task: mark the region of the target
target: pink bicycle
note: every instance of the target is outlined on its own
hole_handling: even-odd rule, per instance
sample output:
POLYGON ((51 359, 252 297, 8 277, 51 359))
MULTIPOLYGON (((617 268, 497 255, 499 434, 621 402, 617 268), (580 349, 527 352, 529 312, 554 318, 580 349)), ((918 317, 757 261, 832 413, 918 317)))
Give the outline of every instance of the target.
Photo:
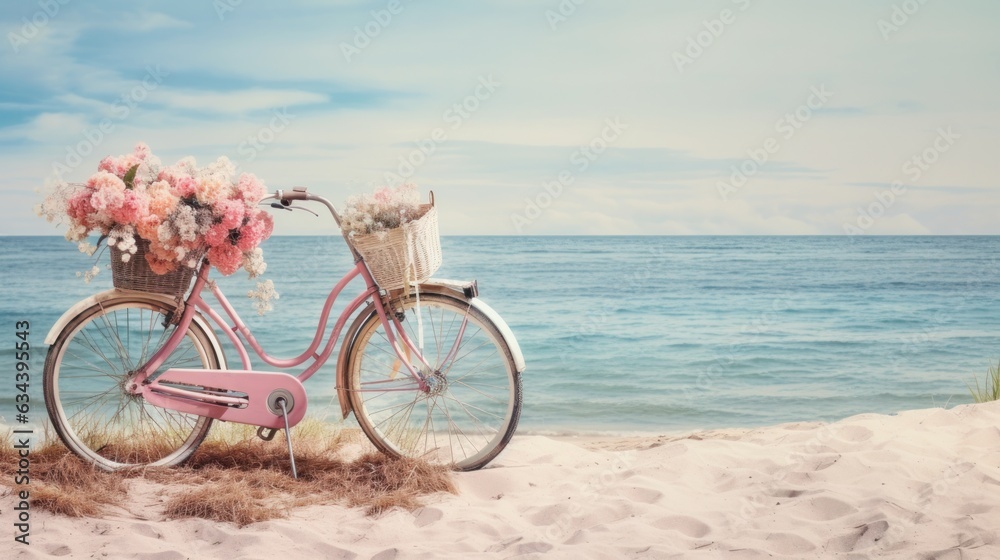
MULTIPOLYGON (((477 283, 430 280, 406 291, 380 289, 360 254, 344 235, 356 263, 332 289, 323 306, 314 337, 304 352, 293 359, 269 356, 209 276, 210 263, 202 261, 186 298, 146 292, 112 289, 78 302, 57 321, 45 340, 49 347, 43 379, 45 402, 56 432, 69 449, 106 471, 141 465, 180 465, 194 453, 216 419, 258 426, 258 436, 270 440, 280 428, 285 430, 294 474, 295 468, 289 429, 304 418, 308 403, 303 383, 328 361, 351 318, 337 355, 336 388, 344 419, 352 412, 366 435, 378 449, 390 455, 422 458, 461 470, 476 470, 491 461, 509 442, 517 426, 521 407, 521 373, 526 365, 518 345, 506 322, 478 297, 477 283), (352 299, 327 333, 332 306, 346 286, 360 275, 367 288, 352 299), (267 364, 279 369, 304 368, 297 374, 252 370, 247 346, 267 364), (217 332, 223 333, 234 346, 241 368, 229 369, 217 332), (229 321, 203 299, 206 286, 229 321)), ((339 227, 341 219, 331 202, 298 188, 291 191, 279 190, 263 200, 286 209, 298 208, 292 201, 313 201, 326 205, 339 227)))

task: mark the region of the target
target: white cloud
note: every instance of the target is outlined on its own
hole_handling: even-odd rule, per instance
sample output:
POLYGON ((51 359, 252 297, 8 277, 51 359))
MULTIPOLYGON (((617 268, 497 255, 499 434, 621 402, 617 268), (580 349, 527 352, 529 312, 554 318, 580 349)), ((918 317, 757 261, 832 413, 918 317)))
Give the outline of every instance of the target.
POLYGON ((5 128, 0 131, 0 139, 9 140, 28 140, 44 144, 56 144, 69 142, 78 139, 82 131, 87 127, 88 121, 83 115, 68 113, 42 113, 26 123, 5 128))
MULTIPOLYGON (((585 3, 553 32, 545 18, 546 5, 527 2, 483 2, 463 7, 409 2, 349 64, 338 46, 371 20, 375 5, 350 0, 336 4, 304 0, 279 5, 244 2, 221 23, 212 9, 164 8, 113 25, 93 12, 67 10, 18 55, 0 59, 0 68, 12 83, 39 93, 0 102, 0 108, 34 120, 0 130, 0 139, 32 141, 8 148, 0 160, 10 178, 45 174, 28 166, 57 158, 143 77, 145 65, 162 63, 172 74, 98 146, 101 154, 126 152, 136 140, 146 140, 168 160, 191 152, 203 161, 224 153, 277 186, 305 183, 337 200, 379 181, 438 127, 449 137, 415 172, 418 183, 438 190, 448 233, 513 233, 510 216, 569 164, 569 154, 599 133, 606 117, 618 117, 630 127, 603 157, 525 231, 529 233, 816 233, 835 234, 874 200, 877 187, 905 177, 902 164, 934 142, 936 128, 950 125, 963 136, 878 223, 879 233, 1000 233, 994 150, 1000 143, 1000 124, 991 95, 1000 85, 997 73, 984 71, 1000 56, 1000 43, 989 26, 1000 5, 933 4, 886 42, 875 24, 887 9, 858 1, 828 5, 788 2, 754 3, 681 73, 669 56, 730 3, 671 3, 637 0, 626 10, 614 3, 585 3), (728 203, 719 198, 715 185, 769 137, 776 137, 775 121, 805 103, 811 87, 822 84, 837 93, 827 107, 797 130, 728 203), (120 31, 121 24, 139 30, 173 29, 183 40, 152 32, 105 60, 87 55, 107 48, 92 30, 120 31), (283 107, 300 116, 249 159, 239 146, 270 123, 269 110, 283 107), (474 95, 480 76, 492 75, 501 86, 455 129, 443 112, 474 95), (233 92, 220 92, 219 79, 239 85, 233 92), (917 189, 950 184, 957 189, 917 189)), ((287 223, 289 233, 322 232, 330 225, 319 220, 287 223)), ((95 152, 79 168, 83 178, 100 157, 95 152)))
POLYGON ((115 26, 128 31, 142 32, 146 32, 159 29, 171 29, 188 28, 193 27, 192 23, 158 12, 142 12, 124 18, 119 22, 115 26))
POLYGON ((169 108, 200 111, 211 113, 236 114, 252 111, 274 109, 291 106, 324 103, 329 100, 326 95, 305 91, 273 89, 253 89, 225 92, 211 91, 181 90, 165 87, 158 92, 158 101, 169 108))

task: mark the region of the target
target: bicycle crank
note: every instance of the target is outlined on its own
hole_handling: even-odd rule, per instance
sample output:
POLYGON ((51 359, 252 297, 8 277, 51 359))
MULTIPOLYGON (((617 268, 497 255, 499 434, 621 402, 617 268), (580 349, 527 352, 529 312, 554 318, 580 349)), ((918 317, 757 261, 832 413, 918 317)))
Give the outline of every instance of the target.
POLYGON ((239 370, 183 369, 169 369, 151 382, 137 386, 132 390, 154 406, 221 420, 259 426, 264 428, 283 429, 297 425, 306 414, 307 400, 304 388, 298 379, 285 373, 275 372, 239 370))

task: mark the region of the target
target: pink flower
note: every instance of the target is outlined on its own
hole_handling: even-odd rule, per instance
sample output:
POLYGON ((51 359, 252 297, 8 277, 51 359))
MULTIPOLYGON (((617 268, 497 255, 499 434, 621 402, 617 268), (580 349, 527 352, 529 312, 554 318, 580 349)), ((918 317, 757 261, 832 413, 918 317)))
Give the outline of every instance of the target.
POLYGON ((230 275, 242 266, 243 254, 237 247, 227 243, 223 243, 209 248, 208 257, 209 261, 224 275, 230 275))
POLYGON ((254 174, 248 173, 242 173, 239 177, 236 188, 244 203, 249 207, 255 207, 266 194, 264 186, 254 174))
POLYGON ((149 214, 137 224, 136 228, 139 235, 141 237, 148 240, 153 240, 158 239, 158 229, 161 223, 161 218, 154 214, 149 214))
POLYGON ((383 187, 375 191, 374 196, 376 203, 383 205, 387 205, 391 203, 393 199, 394 194, 391 188, 387 187, 383 187))
POLYGON ((226 229, 237 229, 243 222, 246 212, 246 207, 241 200, 227 199, 219 202, 214 205, 214 214, 219 219, 226 229))
POLYGON ((273 218, 265 212, 260 211, 240 230, 240 234, 237 246, 244 251, 250 251, 256 247, 271 235, 273 228, 273 218))
POLYGON ((162 275, 177 269, 177 263, 170 258, 163 258, 153 251, 151 251, 146 253, 146 259, 152 271, 156 274, 162 275))
POLYGON ((91 204, 91 197, 93 193, 89 190, 81 189, 71 196, 67 201, 66 213, 75 224, 83 226, 89 230, 93 227, 91 217, 96 211, 91 204))
POLYGON ((110 214, 116 210, 124 204, 126 189, 125 191, 124 186, 121 190, 114 188, 103 188, 94 192, 91 198, 91 204, 98 213, 106 213, 110 218, 110 214))
POLYGON ((151 151, 148 145, 142 142, 138 142, 133 150, 133 154, 137 160, 142 161, 148 159, 151 155, 151 151))
POLYGON ((205 243, 210 247, 217 246, 229 242, 229 233, 232 228, 226 227, 224 224, 220 223, 212 226, 205 234, 205 243))
POLYGON ((113 221, 119 224, 124 224, 137 225, 148 216, 149 206, 149 200, 144 191, 134 190, 123 191, 121 204, 116 207, 108 209, 108 212, 113 221))
POLYGON ((105 171, 99 171, 90 177, 86 183, 89 188, 96 190, 111 189, 124 191, 126 188, 125 184, 121 178, 112 173, 105 171))
POLYGON ((231 185, 214 175, 201 177, 196 180, 197 186, 194 193, 199 203, 206 206, 213 205, 227 197, 228 191, 231 185))
POLYGON ((181 198, 189 197, 196 194, 198 187, 198 183, 193 177, 187 176, 182 176, 177 178, 177 182, 173 184, 174 190, 177 196, 181 198))
POLYGON ((172 193, 169 184, 165 181, 159 181, 150 185, 146 190, 149 202, 148 214, 159 216, 160 220, 165 219, 172 213, 179 201, 178 197, 172 193))

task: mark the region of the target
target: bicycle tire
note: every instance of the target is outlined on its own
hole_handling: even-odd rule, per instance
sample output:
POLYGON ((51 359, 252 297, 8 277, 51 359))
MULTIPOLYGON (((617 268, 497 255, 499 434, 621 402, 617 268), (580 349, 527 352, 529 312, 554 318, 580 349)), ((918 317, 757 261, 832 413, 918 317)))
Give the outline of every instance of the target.
MULTIPOLYGON (((175 326, 164 326, 164 319, 173 307, 155 298, 129 295, 103 301, 85 309, 68 322, 49 349, 44 366, 43 391, 47 411, 58 436, 73 453, 107 471, 139 466, 172 466, 181 464, 193 454, 209 432, 212 419, 156 407, 125 390, 131 372, 146 361, 169 337, 175 326)), ((223 366, 225 357, 216 353, 212 336, 197 322, 192 321, 185 338, 153 376, 173 367, 216 369, 223 366)))
MULTIPOLYGON (((348 392, 352 408, 363 431, 379 450, 393 456, 417 457, 463 471, 476 470, 486 465, 505 448, 516 430, 522 405, 521 377, 515 366, 511 351, 499 330, 486 316, 464 299, 443 294, 421 294, 420 302, 426 345, 422 353, 434 370, 421 372, 429 377, 429 387, 421 389, 394 353, 373 304, 360 316, 365 318, 353 339, 347 341, 348 392), (461 319, 468 316, 468 324, 453 360, 443 365, 460 330, 461 319)), ((404 318, 400 321, 413 341, 417 341, 416 299, 412 296, 394 303, 394 310, 404 318)))

